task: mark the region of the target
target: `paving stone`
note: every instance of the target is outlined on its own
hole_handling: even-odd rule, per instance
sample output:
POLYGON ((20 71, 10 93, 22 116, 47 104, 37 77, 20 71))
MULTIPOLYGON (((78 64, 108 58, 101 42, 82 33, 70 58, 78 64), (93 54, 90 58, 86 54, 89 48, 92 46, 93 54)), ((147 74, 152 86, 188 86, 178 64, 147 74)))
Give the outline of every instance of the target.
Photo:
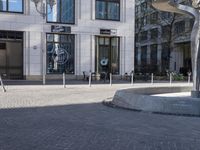
POLYGON ((80 87, 76 86, 71 86, 67 89, 63 89, 58 86, 46 86, 48 87, 37 86, 31 87, 27 86, 21 87, 13 86, 8 93, 0 93, 0 150, 200 150, 200 118, 196 117, 188 117, 168 115, 163 115, 138 112, 112 108, 102 105, 101 101, 104 99, 112 96, 116 90, 122 87, 128 87, 128 85, 117 85, 113 87, 99 85, 92 88, 85 86, 80 87))

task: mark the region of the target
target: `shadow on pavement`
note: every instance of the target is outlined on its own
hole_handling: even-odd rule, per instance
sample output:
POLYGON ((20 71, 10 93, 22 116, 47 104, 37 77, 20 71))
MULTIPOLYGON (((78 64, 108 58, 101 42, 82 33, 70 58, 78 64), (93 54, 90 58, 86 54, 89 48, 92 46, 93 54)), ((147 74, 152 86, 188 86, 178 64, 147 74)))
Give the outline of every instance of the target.
POLYGON ((29 108, 20 108, 0 109, 0 149, 3 150, 79 150, 128 150, 159 149, 181 149, 179 150, 188 149, 199 149, 200 145, 199 134, 200 136, 200 131, 199 126, 200 122, 200 118, 194 118, 171 116, 154 115, 146 113, 135 112, 109 108, 99 103, 91 103, 87 104, 79 104, 59 106, 52 106, 29 108))

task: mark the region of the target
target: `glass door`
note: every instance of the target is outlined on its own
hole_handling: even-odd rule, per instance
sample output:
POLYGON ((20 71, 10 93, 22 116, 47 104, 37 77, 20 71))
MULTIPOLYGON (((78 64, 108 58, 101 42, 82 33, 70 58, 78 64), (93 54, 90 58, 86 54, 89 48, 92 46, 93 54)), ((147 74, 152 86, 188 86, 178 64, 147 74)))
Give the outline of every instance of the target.
POLYGON ((6 42, 0 42, 0 74, 6 74, 6 64, 7 60, 6 53, 6 42))
POLYGON ((96 54, 95 52, 96 57, 96 61, 95 65, 96 69, 96 72, 100 74, 100 73, 104 72, 105 73, 119 74, 119 38, 117 37, 105 37, 97 36, 96 39, 96 54))
POLYGON ((4 31, 0 31, 0 74, 4 74, 6 75, 5 78, 12 79, 23 79, 23 32, 4 31))

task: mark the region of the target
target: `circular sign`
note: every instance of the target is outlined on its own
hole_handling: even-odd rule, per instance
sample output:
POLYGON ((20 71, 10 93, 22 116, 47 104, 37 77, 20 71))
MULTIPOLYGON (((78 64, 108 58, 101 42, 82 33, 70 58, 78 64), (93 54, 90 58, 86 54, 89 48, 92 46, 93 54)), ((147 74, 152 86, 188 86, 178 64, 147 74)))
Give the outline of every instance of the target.
POLYGON ((68 52, 66 52, 68 51, 63 48, 60 48, 56 47, 53 53, 53 57, 52 55, 54 62, 58 63, 56 64, 61 64, 61 65, 66 63, 69 59, 69 55, 70 56, 68 52))
POLYGON ((108 59, 107 58, 103 58, 102 60, 101 58, 100 64, 103 66, 107 66, 108 64, 108 59))

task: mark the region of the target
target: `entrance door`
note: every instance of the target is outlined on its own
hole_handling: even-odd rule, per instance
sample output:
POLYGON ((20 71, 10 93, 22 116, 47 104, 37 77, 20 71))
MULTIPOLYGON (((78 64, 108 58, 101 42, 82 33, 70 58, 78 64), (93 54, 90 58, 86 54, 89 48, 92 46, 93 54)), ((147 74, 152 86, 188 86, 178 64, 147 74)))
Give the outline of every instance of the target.
POLYGON ((96 68, 96 72, 99 73, 105 72, 106 73, 119 74, 119 38, 117 37, 105 37, 97 36, 96 39, 96 65, 95 63, 96 68))
POLYGON ((0 31, 0 74, 2 74, 6 75, 5 78, 10 79, 23 79, 23 40, 22 42, 23 37, 23 33, 21 32, 14 32, 4 31, 0 31))
POLYGON ((6 43, 4 42, 0 42, 0 74, 6 74, 6 64, 7 60, 6 57, 7 59, 6 54, 6 43))
POLYGON ((23 77, 23 58, 22 43, 20 42, 7 42, 7 73, 6 73, 8 78, 13 79, 22 79, 23 77))

